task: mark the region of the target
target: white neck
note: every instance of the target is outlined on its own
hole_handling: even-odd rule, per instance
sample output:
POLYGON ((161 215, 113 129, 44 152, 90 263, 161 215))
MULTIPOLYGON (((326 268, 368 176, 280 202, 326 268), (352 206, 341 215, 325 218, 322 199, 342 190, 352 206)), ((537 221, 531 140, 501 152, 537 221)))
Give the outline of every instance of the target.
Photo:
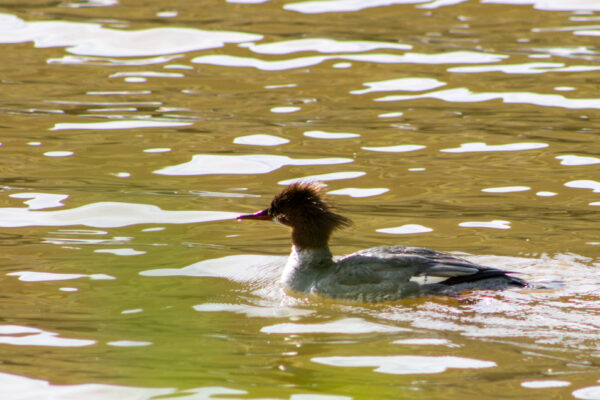
POLYGON ((334 265, 331 252, 327 246, 319 248, 299 248, 294 245, 292 249, 287 262, 282 273, 281 280, 284 287, 293 291, 301 293, 308 293, 318 277, 330 267, 334 265))

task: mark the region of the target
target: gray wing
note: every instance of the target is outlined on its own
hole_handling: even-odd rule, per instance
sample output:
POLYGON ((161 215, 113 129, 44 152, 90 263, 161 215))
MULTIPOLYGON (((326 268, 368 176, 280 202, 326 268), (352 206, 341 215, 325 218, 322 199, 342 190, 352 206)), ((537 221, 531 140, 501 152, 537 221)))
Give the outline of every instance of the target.
POLYGON ((386 269, 395 275, 397 280, 405 277, 408 281, 413 276, 431 276, 448 278, 475 275, 485 272, 497 272, 504 275, 506 272, 494 268, 483 266, 449 254, 423 248, 404 246, 391 246, 389 247, 379 247, 363 250, 352 254, 338 261, 340 266, 347 270, 353 270, 352 265, 362 270, 365 266, 367 270, 362 273, 357 271, 351 275, 357 274, 364 279, 364 273, 385 276, 386 269))
POLYGON ((393 246, 366 249, 337 260, 336 270, 315 284, 311 293, 333 298, 373 302, 388 301, 421 294, 455 294, 466 289, 500 289, 512 286, 527 286, 526 282, 518 278, 507 275, 508 271, 480 265, 452 255, 427 249, 405 246, 393 246))

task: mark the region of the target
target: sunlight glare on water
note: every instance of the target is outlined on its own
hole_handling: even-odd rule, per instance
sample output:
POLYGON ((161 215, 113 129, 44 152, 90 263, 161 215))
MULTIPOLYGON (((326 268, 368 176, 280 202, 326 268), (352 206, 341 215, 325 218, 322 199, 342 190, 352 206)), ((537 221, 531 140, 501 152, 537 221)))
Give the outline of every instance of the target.
POLYGON ((36 1, 0 7, 1 137, 0 238, 3 249, 0 399, 279 399, 302 400, 394 399, 569 398, 599 400, 600 286, 600 145, 598 140, 599 6, 596 0, 344 0, 288 1, 240 0, 168 3, 97 0, 36 1), (263 221, 234 222, 236 216, 265 209, 283 186, 299 181, 320 181, 339 212, 355 221, 352 227, 334 233, 330 247, 336 257, 369 247, 402 244, 446 251, 478 263, 511 271, 531 284, 524 289, 474 291, 448 297, 410 298, 382 304, 337 301, 312 295, 293 297, 278 284, 291 245, 288 229, 263 221))

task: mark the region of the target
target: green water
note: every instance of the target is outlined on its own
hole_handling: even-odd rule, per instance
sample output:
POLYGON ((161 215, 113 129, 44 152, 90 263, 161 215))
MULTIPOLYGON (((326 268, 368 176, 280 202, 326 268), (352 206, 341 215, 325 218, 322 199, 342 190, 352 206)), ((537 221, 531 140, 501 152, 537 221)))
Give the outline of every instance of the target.
POLYGON ((400 2, 390 5, 341 1, 267 2, 31 2, 0 5, 0 221, 2 317, 0 324, 0 391, 2 399, 363 399, 600 398, 599 371, 600 164, 598 74, 598 6, 593 2, 534 2, 528 5, 504 4, 470 1, 400 2), (283 226, 258 222, 236 223, 235 215, 263 209, 288 180, 314 176, 325 181, 339 212, 353 219, 355 226, 335 234, 330 246, 339 255, 378 245, 408 244, 461 254, 484 264, 516 271, 525 279, 554 289, 468 293, 456 298, 407 299, 393 304, 350 304, 290 298, 279 291, 277 278, 290 246, 289 233, 283 226))

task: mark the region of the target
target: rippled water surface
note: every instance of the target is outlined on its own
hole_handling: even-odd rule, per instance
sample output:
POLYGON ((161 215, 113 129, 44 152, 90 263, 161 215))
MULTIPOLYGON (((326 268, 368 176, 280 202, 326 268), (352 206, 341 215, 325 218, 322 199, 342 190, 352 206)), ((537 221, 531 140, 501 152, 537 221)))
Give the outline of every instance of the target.
POLYGON ((294 399, 600 399, 600 92, 600 6, 596 0, 460 0, 174 1, 165 3, 107 0, 31 2, 0 5, 0 219, 2 318, 0 322, 0 391, 2 399, 294 399), (322 180, 339 210, 356 224, 333 237, 331 250, 340 255, 376 245, 408 244, 461 254, 483 264, 509 269, 546 289, 466 293, 460 296, 408 299, 392 304, 355 304, 290 298, 279 291, 278 276, 289 249, 289 231, 275 224, 235 222, 235 215, 261 210, 283 186, 300 178, 322 180))

